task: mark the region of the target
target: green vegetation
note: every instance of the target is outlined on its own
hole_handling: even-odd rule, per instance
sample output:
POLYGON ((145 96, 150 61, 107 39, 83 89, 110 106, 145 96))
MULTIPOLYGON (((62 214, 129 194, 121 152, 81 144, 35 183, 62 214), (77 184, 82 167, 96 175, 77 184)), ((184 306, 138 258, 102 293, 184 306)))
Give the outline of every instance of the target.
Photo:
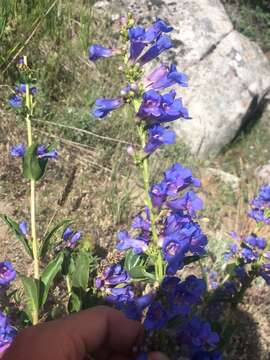
POLYGON ((270 51, 270 4, 269 0, 222 0, 229 14, 236 29, 259 44, 265 52, 270 51))

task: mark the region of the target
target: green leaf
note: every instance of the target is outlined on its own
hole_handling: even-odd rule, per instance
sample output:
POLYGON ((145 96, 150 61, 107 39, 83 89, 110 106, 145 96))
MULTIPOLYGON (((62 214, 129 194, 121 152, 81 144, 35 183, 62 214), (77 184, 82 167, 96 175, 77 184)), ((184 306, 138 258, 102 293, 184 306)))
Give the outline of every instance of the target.
POLYGON ((77 312, 81 310, 82 306, 82 301, 81 296, 77 294, 77 293, 73 291, 69 299, 68 306, 68 312, 71 313, 77 312))
POLYGON ((36 153, 38 146, 38 144, 33 144, 27 149, 25 154, 23 158, 23 177, 29 180, 39 180, 43 175, 45 171, 48 159, 39 159, 36 153))
POLYGON ((134 98, 133 101, 133 103, 136 113, 138 112, 142 102, 142 98, 134 98))
POLYGON ((29 277, 22 275, 20 275, 27 299, 28 305, 26 309, 26 312, 30 320, 33 322, 33 312, 38 312, 39 310, 39 306, 40 300, 39 302, 40 288, 40 284, 39 280, 29 277))
POLYGON ((40 305, 43 306, 45 303, 47 299, 49 290, 56 276, 61 269, 62 264, 64 259, 64 257, 63 253, 60 253, 55 259, 50 262, 44 270, 41 276, 41 281, 43 285, 43 290, 42 292, 40 301, 41 301, 40 305))
POLYGON ((86 290, 88 286, 89 276, 90 257, 88 252, 81 250, 75 260, 75 264, 74 271, 72 275, 72 286, 76 288, 81 288, 84 290, 86 290))
POLYGON ((0 214, 0 218, 6 223, 13 232, 17 238, 23 245, 28 255, 33 259, 33 253, 30 245, 28 241, 24 236, 20 230, 19 227, 18 223, 17 223, 8 216, 4 214, 0 214))
POLYGON ((138 281, 146 281, 146 280, 151 282, 155 282, 156 280, 154 275, 146 271, 143 267, 137 266, 135 267, 134 267, 128 271, 133 280, 138 281))
POLYGON ((40 256, 42 259, 46 255, 49 248, 50 242, 52 238, 57 232, 57 231, 63 227, 70 225, 73 221, 71 220, 64 220, 60 222, 47 232, 46 233, 44 237, 43 241, 40 247, 40 256))
POLYGON ((140 263, 140 255, 136 254, 133 250, 130 249, 127 253, 126 255, 124 264, 124 268, 128 271, 133 268, 139 265, 140 263))

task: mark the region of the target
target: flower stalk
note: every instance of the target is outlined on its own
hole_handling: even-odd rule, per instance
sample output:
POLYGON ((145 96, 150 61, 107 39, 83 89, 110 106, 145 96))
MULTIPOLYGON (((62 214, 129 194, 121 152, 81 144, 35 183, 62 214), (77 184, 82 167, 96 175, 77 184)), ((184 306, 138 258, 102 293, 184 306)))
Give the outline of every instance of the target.
MULTIPOLYGON (((38 242, 36 228, 36 182, 33 178, 30 181, 30 205, 31 227, 31 234, 32 242, 33 258, 34 278, 38 280, 40 271, 38 242)), ((26 111, 27 111, 25 120, 26 120, 27 131, 28 147, 30 147, 33 143, 32 129, 31 120, 31 116, 33 112, 33 105, 32 96, 30 93, 30 87, 29 83, 26 83, 26 111)), ((38 312, 34 310, 33 315, 33 323, 34 325, 38 323, 38 312)), ((25 55, 24 59, 24 63, 27 67, 27 58, 25 55)))
MULTIPOLYGON (((162 282, 164 275, 164 269, 162 256, 161 251, 159 245, 159 240, 157 231, 156 226, 156 218, 152 204, 151 198, 149 193, 150 187, 150 175, 148 157, 144 157, 141 161, 140 166, 142 168, 142 172, 144 184, 145 194, 145 203, 149 210, 150 217, 151 229, 153 240, 155 247, 156 258, 155 265, 155 275, 158 282, 162 282)), ((147 133, 143 125, 139 123, 138 127, 138 131, 141 142, 142 148, 144 148, 146 144, 147 133)))

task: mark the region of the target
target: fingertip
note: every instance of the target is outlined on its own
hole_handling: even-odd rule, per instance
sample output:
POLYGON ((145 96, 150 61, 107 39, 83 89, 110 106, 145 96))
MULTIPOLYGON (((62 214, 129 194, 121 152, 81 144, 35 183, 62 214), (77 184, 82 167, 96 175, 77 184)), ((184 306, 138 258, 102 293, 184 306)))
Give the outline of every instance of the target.
POLYGON ((148 360, 169 360, 168 356, 161 352, 152 352, 148 354, 148 360))

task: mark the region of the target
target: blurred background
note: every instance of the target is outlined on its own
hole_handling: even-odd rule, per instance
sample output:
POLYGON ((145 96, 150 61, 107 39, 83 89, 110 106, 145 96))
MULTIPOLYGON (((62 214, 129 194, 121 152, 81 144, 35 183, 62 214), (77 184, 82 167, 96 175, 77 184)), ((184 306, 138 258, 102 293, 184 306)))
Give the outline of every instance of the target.
MULTIPOLYGON (((140 209, 141 185, 126 149, 137 142, 132 109, 122 109, 101 121, 91 118, 89 111, 97 97, 115 97, 123 85, 123 78, 119 71, 120 59, 106 59, 93 64, 88 61, 88 48, 91 43, 100 43, 110 47, 117 45, 117 29, 112 30, 113 22, 117 19, 120 1, 62 0, 0 0, 0 212, 4 211, 18 220, 28 218, 26 185, 20 174, 19 163, 9 156, 9 147, 25 141, 24 123, 8 105, 8 99, 18 78, 16 63, 20 56, 27 55, 37 80, 38 94, 34 120, 34 134, 40 143, 51 143, 59 150, 60 156, 56 163, 51 164, 45 178, 39 184, 39 203, 38 214, 40 231, 45 230, 48 223, 66 216, 74 218, 93 248, 105 253, 115 243, 117 230, 128 227, 132 215, 140 209)), ((190 89, 182 98, 190 110, 192 123, 176 129, 180 135, 175 145, 160 150, 152 162, 153 181, 159 179, 161 172, 173 162, 179 162, 192 168, 194 175, 202 180, 201 195, 205 202, 205 230, 209 238, 209 250, 215 254, 210 265, 215 269, 221 266, 222 255, 230 239, 228 233, 233 230, 241 234, 252 231, 252 224, 246 216, 248 204, 261 184, 270 182, 270 107, 268 103, 270 82, 270 0, 203 0, 175 2, 153 0, 148 2, 138 1, 126 1, 126 9, 131 8, 139 20, 148 23, 155 16, 165 17, 176 29, 175 50, 171 57, 190 77, 190 89), (175 10, 184 13, 177 18, 175 10)), ((270 359, 270 303, 269 290, 261 288, 259 283, 250 292, 239 321, 240 336, 234 339, 236 345, 231 350, 228 359, 270 359), (250 326, 246 335, 247 322, 250 326)), ((0 258, 11 258, 20 269, 26 267, 19 244, 14 244, 4 225, 0 224, 0 258)))

